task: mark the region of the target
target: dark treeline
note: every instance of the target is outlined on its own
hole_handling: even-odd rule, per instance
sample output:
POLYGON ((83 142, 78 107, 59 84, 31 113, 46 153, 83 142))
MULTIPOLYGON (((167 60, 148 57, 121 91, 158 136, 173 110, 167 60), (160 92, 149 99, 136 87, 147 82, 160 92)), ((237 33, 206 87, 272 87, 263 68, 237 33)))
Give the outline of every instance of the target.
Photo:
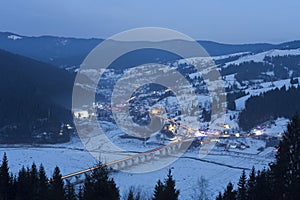
POLYGON ((271 63, 274 65, 274 72, 277 78, 285 79, 289 78, 289 70, 292 70, 293 72, 292 76, 300 76, 300 70, 299 66, 300 64, 299 59, 300 61, 300 56, 298 55, 287 55, 283 56, 274 56, 270 57, 270 56, 265 57, 264 61, 271 63))
POLYGON ((272 163, 270 163, 268 168, 256 172, 253 166, 248 178, 243 170, 236 188, 235 190, 232 183, 229 182, 224 192, 219 194, 216 199, 219 200, 283 200, 296 200, 300 199, 300 120, 298 116, 294 116, 289 124, 281 142, 280 142, 276 156, 276 160, 272 163))
MULTIPOLYGON (((106 167, 96 169, 85 177, 83 184, 75 186, 68 181, 63 182, 59 167, 55 167, 53 174, 50 179, 47 176, 44 168, 41 164, 38 169, 34 162, 31 167, 26 168, 23 166, 20 170, 17 175, 10 174, 9 171, 8 160, 5 153, 0 168, 0 200, 94 200, 98 199, 105 200, 116 200, 120 199, 120 195, 119 190, 113 178, 109 176, 111 170, 106 167)), ((177 200, 179 195, 179 190, 175 189, 175 183, 170 170, 165 181, 158 180, 157 184, 154 189, 153 196, 151 197, 147 197, 142 195, 141 191, 135 190, 131 187, 123 199, 134 200, 150 199, 155 200, 177 200)))
POLYGON ((284 87, 263 93, 262 95, 250 97, 246 102, 244 110, 240 113, 239 122, 240 127, 244 130, 248 130, 261 123, 267 121, 272 118, 282 117, 291 118, 295 113, 300 111, 300 87, 296 88, 292 87, 287 90, 284 85, 284 87))
POLYGON ((9 173, 8 163, 6 155, 5 153, 0 170, 0 200, 76 200, 82 200, 105 199, 110 200, 119 199, 119 191, 113 179, 108 176, 109 171, 107 168, 103 168, 93 171, 89 176, 87 174, 83 185, 76 189, 74 185, 67 181, 66 185, 62 178, 59 167, 55 167, 52 177, 48 179, 43 165, 40 165, 39 170, 33 162, 31 168, 22 167, 18 174, 16 176, 9 173))
POLYGON ((237 81, 241 83, 244 81, 248 81, 256 79, 263 79, 269 81, 289 78, 290 76, 289 72, 292 71, 292 76, 300 76, 300 70, 299 65, 300 65, 299 61, 300 57, 299 55, 288 55, 284 56, 267 56, 264 58, 264 62, 257 62, 251 61, 238 64, 231 64, 225 68, 222 68, 221 73, 223 76, 232 74, 236 74, 235 77, 237 81), (266 75, 266 72, 270 72, 272 71, 274 72, 274 76, 266 75))
POLYGON ((230 65, 227 67, 222 69, 221 74, 224 75, 222 76, 236 73, 235 77, 238 82, 242 83, 243 81, 257 79, 263 78, 265 77, 261 74, 264 72, 271 71, 273 70, 273 66, 271 64, 263 62, 259 62, 249 61, 251 62, 247 62, 241 63, 237 65, 230 65))

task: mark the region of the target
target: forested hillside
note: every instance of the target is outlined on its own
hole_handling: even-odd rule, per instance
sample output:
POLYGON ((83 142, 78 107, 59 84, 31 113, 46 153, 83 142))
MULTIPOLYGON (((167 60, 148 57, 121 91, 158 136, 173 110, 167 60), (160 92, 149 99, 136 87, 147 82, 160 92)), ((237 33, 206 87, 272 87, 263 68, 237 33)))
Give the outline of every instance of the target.
POLYGON ((276 89, 262 94, 258 96, 254 96, 250 98, 246 101, 245 109, 240 114, 239 123, 241 127, 245 130, 252 128, 254 126, 270 119, 275 119, 278 117, 283 117, 290 118, 295 114, 300 112, 300 88, 292 87, 286 90, 283 86, 281 89, 276 89))
POLYGON ((46 132, 48 138, 50 133, 55 135, 59 133, 62 123, 68 123, 72 122, 70 109, 71 103, 71 94, 74 77, 65 71, 41 62, 3 51, 0 51, 0 69, 1 67, 0 82, 0 142, 31 142, 33 136, 41 133, 46 132))

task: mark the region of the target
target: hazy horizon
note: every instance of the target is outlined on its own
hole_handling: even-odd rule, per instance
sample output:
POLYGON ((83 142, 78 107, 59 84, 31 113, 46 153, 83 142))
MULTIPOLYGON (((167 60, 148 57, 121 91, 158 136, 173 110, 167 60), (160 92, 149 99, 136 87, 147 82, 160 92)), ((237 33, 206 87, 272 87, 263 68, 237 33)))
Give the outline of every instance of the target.
POLYGON ((37 36, 46 35, 66 37, 85 38, 100 38, 105 39, 115 34, 129 29, 141 27, 161 27, 174 29, 188 35, 197 40, 205 40, 231 44, 252 43, 281 43, 287 41, 300 40, 300 27, 297 26, 300 15, 298 11, 300 4, 297 0, 282 1, 276 0, 267 0, 262 2, 257 0, 242 2, 235 0, 224 1, 214 0, 207 0, 199 1, 191 0, 183 2, 179 1, 165 1, 161 2, 157 0, 149 2, 142 2, 135 0, 126 2, 114 0, 108 2, 104 2, 93 0, 84 1, 78 0, 70 0, 60 1, 56 0, 48 1, 39 1, 35 0, 21 1, 16 0, 12 1, 3 1, 0 10, 0 30, 28 36, 37 36))
MULTIPOLYGON (((7 30, 0 30, 0 32, 5 33, 11 33, 11 34, 20 36, 25 37, 59 37, 64 38, 81 39, 96 39, 103 40, 107 38, 95 37, 82 37, 58 35, 43 34, 39 35, 30 35, 20 34, 16 32, 14 32, 7 30)), ((239 45, 256 44, 270 44, 275 45, 284 43, 289 42, 300 41, 300 39, 288 40, 281 41, 275 42, 262 42, 264 41, 258 42, 246 42, 236 43, 224 42, 220 41, 208 40, 196 39, 196 41, 213 42, 221 44, 234 45, 239 45)))

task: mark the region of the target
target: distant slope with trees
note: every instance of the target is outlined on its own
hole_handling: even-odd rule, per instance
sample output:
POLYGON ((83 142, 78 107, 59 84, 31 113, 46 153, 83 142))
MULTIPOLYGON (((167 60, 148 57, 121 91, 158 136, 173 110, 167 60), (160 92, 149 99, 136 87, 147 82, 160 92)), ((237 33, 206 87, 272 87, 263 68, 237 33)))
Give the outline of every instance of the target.
MULTIPOLYGON (((32 137, 34 133, 45 132, 58 134, 61 123, 72 123, 72 116, 70 111, 71 105, 71 98, 74 76, 66 71, 35 60, 0 50, 0 70, 1 68, 0 78, 0 142, 32 142, 32 137)), ((68 138, 60 137, 64 141, 68 138)))
POLYGON ((300 87, 297 88, 293 87, 286 89, 284 85, 284 87, 266 92, 258 96, 252 96, 246 101, 245 108, 240 114, 239 119, 239 123, 240 127, 244 130, 248 130, 261 123, 267 121, 271 119, 275 119, 278 117, 283 117, 290 118, 297 113, 300 113, 300 87))

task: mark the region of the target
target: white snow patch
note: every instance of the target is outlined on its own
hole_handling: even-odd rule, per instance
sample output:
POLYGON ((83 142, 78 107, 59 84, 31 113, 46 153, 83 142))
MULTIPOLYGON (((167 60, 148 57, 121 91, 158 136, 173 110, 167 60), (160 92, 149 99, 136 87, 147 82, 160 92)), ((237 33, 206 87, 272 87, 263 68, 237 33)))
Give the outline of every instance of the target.
POLYGON ((218 56, 214 56, 212 57, 214 61, 215 60, 219 60, 228 58, 238 56, 242 56, 248 54, 250 54, 250 52, 239 52, 237 53, 224 55, 218 56))
POLYGON ((288 124, 290 120, 285 118, 278 118, 278 119, 274 121, 276 122, 269 127, 264 129, 264 133, 271 136, 275 136, 275 137, 279 135, 279 136, 283 134, 286 130, 287 128, 287 124, 288 124))
POLYGON ((245 109, 245 104, 248 98, 250 98, 251 95, 248 95, 244 96, 235 100, 236 108, 236 110, 240 111, 244 109, 245 109))
POLYGON ((300 49, 282 50, 275 49, 273 50, 267 51, 260 53, 256 54, 248 55, 242 57, 237 60, 231 62, 225 63, 227 64, 223 67, 226 67, 232 64, 235 65, 241 64, 241 63, 253 61, 256 62, 263 62, 265 57, 269 56, 270 57, 278 56, 295 55, 300 55, 300 49))
POLYGON ((8 39, 15 40, 22 39, 22 37, 15 35, 10 35, 9 34, 8 39))

